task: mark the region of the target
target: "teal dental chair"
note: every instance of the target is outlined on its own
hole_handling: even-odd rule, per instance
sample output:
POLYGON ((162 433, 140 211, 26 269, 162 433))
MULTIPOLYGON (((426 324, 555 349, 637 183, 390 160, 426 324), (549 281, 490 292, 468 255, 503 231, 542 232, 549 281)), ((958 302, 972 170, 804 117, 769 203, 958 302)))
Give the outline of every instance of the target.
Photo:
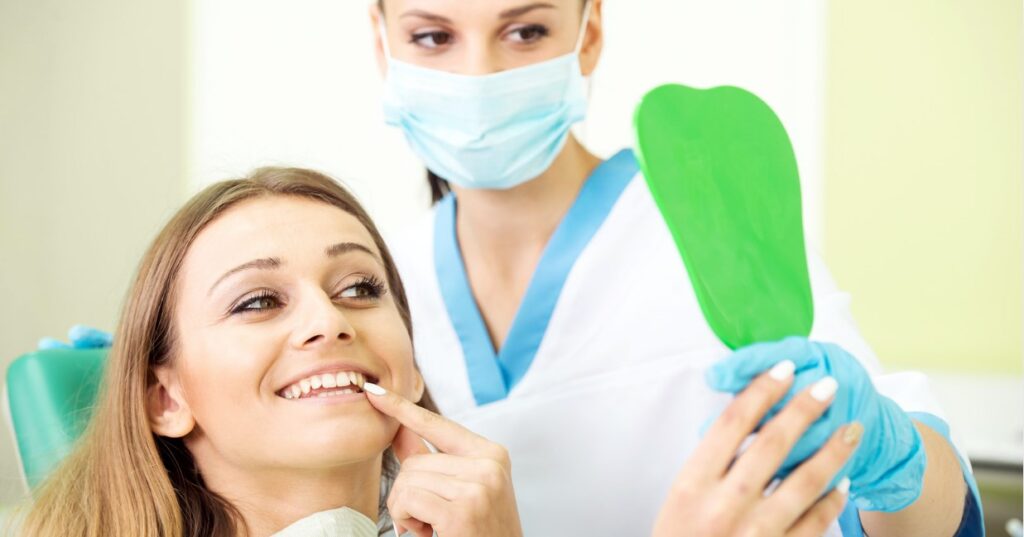
POLYGON ((33 352, 17 358, 6 371, 3 405, 9 422, 12 426, 20 464, 26 484, 32 488, 39 484, 71 450, 90 418, 108 349, 54 349, 33 352))

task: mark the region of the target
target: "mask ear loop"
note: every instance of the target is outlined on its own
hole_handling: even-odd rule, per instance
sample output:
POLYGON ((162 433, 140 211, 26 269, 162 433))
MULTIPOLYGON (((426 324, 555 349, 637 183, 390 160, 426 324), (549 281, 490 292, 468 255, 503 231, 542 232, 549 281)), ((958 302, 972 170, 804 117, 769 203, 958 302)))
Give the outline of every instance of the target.
POLYGON ((580 53, 585 36, 591 12, 592 2, 591 0, 585 0, 584 7, 584 12, 581 26, 574 50, 575 55, 580 53))
MULTIPOLYGON (((574 54, 578 57, 584 40, 591 12, 592 0, 585 0, 584 7, 584 13, 580 30, 574 50, 574 54)), ((585 142, 587 138, 587 120, 585 119, 575 126, 576 133, 581 142, 585 142)), ((587 107, 589 107, 593 94, 593 88, 592 77, 587 76, 586 81, 587 107)))
POLYGON ((386 59, 389 63, 392 58, 390 53, 390 49, 388 41, 388 35, 384 18, 384 13, 380 11, 380 16, 378 20, 378 28, 380 35, 383 51, 386 59))

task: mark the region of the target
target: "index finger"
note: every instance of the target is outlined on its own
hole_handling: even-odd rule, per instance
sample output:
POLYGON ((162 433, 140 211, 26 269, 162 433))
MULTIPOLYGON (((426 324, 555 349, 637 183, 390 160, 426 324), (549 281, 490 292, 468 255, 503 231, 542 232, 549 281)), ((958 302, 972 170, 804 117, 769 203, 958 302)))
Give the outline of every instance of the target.
POLYGON ((429 442, 442 452, 456 455, 483 456, 489 455, 491 445, 489 441, 446 418, 417 405, 397 394, 386 390, 378 385, 366 382, 363 388, 371 405, 379 411, 395 419, 405 427, 429 442))

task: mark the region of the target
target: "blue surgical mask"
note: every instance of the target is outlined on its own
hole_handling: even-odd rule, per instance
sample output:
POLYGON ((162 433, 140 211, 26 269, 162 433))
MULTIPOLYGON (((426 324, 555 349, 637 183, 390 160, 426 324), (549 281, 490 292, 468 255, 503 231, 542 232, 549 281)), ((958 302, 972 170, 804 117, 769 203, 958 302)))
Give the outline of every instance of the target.
POLYGON ((386 34, 382 34, 388 66, 384 95, 384 110, 386 123, 401 128, 410 146, 433 173, 463 188, 506 189, 514 187, 538 176, 550 166, 566 142, 571 125, 585 118, 587 100, 585 82, 579 63, 579 52, 590 11, 588 1, 574 52, 544 62, 482 76, 456 74, 417 66, 395 60, 386 48, 386 34))

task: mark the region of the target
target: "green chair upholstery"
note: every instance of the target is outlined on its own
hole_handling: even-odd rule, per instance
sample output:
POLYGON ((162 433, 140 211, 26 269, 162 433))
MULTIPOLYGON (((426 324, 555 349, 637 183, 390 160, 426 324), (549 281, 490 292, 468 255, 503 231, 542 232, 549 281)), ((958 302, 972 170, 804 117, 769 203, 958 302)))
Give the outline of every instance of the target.
POLYGON ((26 481, 30 487, 35 487, 69 452, 90 418, 108 349, 55 349, 37 351, 19 357, 10 365, 6 373, 6 405, 13 429, 18 453, 26 481))

